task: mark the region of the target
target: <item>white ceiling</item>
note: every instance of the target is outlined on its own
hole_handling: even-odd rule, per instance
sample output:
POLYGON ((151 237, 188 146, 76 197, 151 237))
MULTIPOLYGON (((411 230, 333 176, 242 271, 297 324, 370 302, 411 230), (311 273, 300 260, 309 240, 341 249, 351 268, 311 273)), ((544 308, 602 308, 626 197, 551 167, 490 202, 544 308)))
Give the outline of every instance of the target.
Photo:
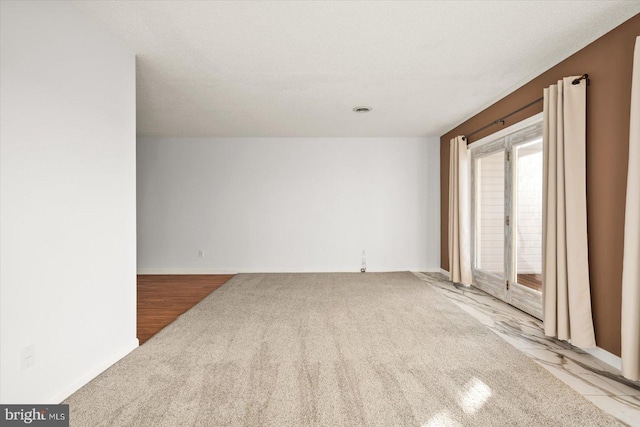
POLYGON ((376 2, 319 1, 307 2, 115 1, 74 1, 84 11, 100 20, 137 53, 137 83, 138 135, 153 136, 439 136, 639 12, 640 1, 482 1, 376 2), (374 110, 366 114, 352 113, 353 106, 368 105, 374 110))

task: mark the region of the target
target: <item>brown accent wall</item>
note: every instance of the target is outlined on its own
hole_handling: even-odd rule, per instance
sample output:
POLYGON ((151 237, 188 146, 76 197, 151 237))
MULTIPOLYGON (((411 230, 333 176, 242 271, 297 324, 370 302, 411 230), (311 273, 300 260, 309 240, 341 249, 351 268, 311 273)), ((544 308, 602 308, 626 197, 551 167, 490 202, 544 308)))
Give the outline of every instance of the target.
MULTIPOLYGON (((587 90, 587 200, 590 274, 593 312, 597 346, 620 356, 622 259, 623 251, 625 199, 629 135, 632 64, 635 39, 640 33, 640 13, 621 25, 441 137, 441 267, 448 271, 448 200, 449 140, 455 136, 470 133, 541 97, 544 89, 563 77, 588 73, 591 83, 587 90)), ((541 102, 507 119, 504 126, 509 126, 542 111, 541 102)), ((476 141, 503 128, 497 124, 472 137, 469 142, 476 141)))

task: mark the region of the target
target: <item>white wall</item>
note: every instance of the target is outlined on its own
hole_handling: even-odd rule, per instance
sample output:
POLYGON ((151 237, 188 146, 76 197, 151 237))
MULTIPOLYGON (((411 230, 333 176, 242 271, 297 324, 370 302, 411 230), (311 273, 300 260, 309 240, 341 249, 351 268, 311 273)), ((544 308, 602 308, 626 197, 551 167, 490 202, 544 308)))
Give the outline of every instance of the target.
POLYGON ((366 250, 368 271, 418 270, 439 270, 439 142, 434 138, 138 138, 138 271, 142 273, 245 272, 360 271, 361 249, 366 250), (198 258, 198 250, 204 250, 205 256, 198 258))
POLYGON ((0 159, 1 182, 0 219, 1 280, 0 287, 0 402, 5 403, 49 403, 58 402, 136 346, 135 276, 136 262, 135 217, 135 56, 67 2, 3 2, 1 6, 0 159), (21 350, 34 345, 34 366, 21 370, 21 350))

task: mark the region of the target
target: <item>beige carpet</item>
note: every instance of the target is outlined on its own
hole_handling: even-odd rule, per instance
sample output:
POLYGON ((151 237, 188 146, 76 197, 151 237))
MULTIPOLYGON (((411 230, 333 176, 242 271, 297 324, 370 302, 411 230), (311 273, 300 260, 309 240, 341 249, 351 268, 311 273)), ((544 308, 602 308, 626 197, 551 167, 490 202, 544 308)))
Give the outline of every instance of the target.
POLYGON ((240 274, 136 350, 69 398, 72 426, 226 426, 363 426, 420 426, 443 425, 496 426, 600 426, 617 425, 616 421, 580 396, 436 292, 430 285, 407 273, 346 274, 240 274))

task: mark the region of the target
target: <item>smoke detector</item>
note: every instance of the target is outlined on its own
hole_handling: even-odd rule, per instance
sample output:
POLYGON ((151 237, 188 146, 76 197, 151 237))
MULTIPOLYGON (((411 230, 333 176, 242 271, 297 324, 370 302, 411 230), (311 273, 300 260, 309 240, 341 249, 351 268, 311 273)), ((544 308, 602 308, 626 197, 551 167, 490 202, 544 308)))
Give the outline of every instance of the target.
POLYGON ((371 107, 363 106, 357 106, 352 109, 352 110, 357 113, 367 113, 371 111, 372 111, 372 109, 371 107))

